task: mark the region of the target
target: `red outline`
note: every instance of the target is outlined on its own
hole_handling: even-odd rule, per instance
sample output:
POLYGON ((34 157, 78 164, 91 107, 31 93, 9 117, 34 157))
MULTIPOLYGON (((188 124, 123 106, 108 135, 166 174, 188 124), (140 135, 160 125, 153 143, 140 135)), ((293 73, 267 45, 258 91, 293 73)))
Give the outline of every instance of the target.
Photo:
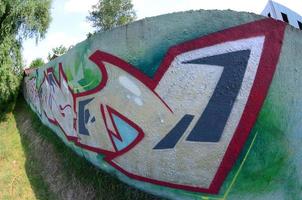
MULTIPOLYGON (((91 55, 90 59, 97 64, 101 71, 103 76, 102 81, 99 86, 92 90, 78 94, 74 94, 74 110, 76 110, 75 98, 88 95, 96 92, 105 87, 107 80, 107 73, 103 62, 107 62, 119 67, 132 75, 146 85, 156 96, 160 98, 154 90, 176 56, 182 53, 222 43, 242 39, 259 36, 266 36, 260 61, 254 82, 246 105, 234 135, 226 151, 223 159, 209 188, 203 188, 166 182, 139 176, 126 171, 112 161, 116 157, 121 155, 135 146, 143 137, 143 130, 131 121, 123 116, 113 109, 107 106, 108 111, 118 115, 137 129, 140 133, 138 138, 126 148, 121 151, 114 153, 87 146, 80 143, 76 140, 76 144, 84 148, 98 153, 102 153, 106 155, 105 160, 118 170, 127 176, 134 179, 159 185, 180 189, 198 192, 217 194, 226 177, 231 170, 239 155, 257 118, 259 112, 266 96, 274 74, 280 53, 286 24, 270 19, 264 19, 228 29, 205 36, 170 48, 160 66, 152 79, 147 76, 131 65, 117 57, 104 52, 98 51, 91 55)), ((100 107, 107 130, 110 131, 107 126, 104 113, 104 106, 100 107)), ((60 62, 59 69, 66 79, 60 62)), ((173 111, 162 101, 171 112, 173 111)))
POLYGON ((146 75, 133 66, 121 59, 115 56, 105 52, 98 50, 97 51, 93 53, 90 57, 91 60, 97 64, 103 64, 99 66, 105 67, 103 63, 103 62, 107 62, 116 66, 120 68, 133 76, 137 79, 152 91, 156 96, 165 106, 172 114, 173 112, 173 111, 163 99, 157 94, 155 90, 154 90, 158 83, 159 82, 155 83, 154 81, 154 77, 153 79, 150 78, 146 75))
MULTIPOLYGON (((105 160, 109 163, 111 163, 111 160, 115 159, 114 158, 119 156, 123 154, 131 149, 143 139, 144 135, 144 133, 142 129, 136 124, 127 118, 111 107, 107 105, 108 106, 106 106, 113 124, 114 128, 116 131, 121 141, 122 141, 122 139, 119 133, 112 117, 112 114, 117 116, 123 120, 135 129, 137 130, 138 134, 138 135, 132 143, 125 148, 121 150, 116 152, 112 157, 106 157, 105 160)), ((113 144, 115 145, 115 144, 112 139, 113 144)), ((106 127, 108 131, 110 130, 106 127)), ((116 136, 116 134, 113 135, 116 136)), ((116 146, 115 148, 117 149, 116 146)), ((104 120, 106 120, 105 118, 104 120)))
MULTIPOLYGON (((48 118, 49 122, 57 126, 61 129, 68 141, 72 141, 73 142, 78 146, 84 148, 93 152, 100 153, 107 155, 111 155, 113 153, 112 152, 102 149, 95 147, 90 146, 82 143, 81 142, 78 137, 74 136, 69 136, 65 131, 57 120, 49 118, 46 112, 44 111, 45 116, 48 118)), ((99 68, 102 74, 102 80, 99 85, 95 88, 91 90, 80 93, 75 94, 70 86, 68 85, 68 89, 71 94, 72 94, 73 100, 73 108, 76 115, 76 98, 79 97, 85 96, 91 94, 93 94, 104 88, 107 82, 108 78, 107 73, 102 63, 101 66, 97 65, 99 68)), ((57 85, 61 88, 61 81, 62 76, 63 78, 68 84, 67 80, 67 77, 64 72, 63 70, 62 63, 59 63, 59 81, 57 78, 54 74, 54 70, 53 67, 47 69, 47 74, 44 71, 44 77, 42 82, 39 87, 39 90, 45 81, 45 78, 48 82, 49 81, 47 76, 51 72, 57 85)), ((77 128, 75 121, 78 119, 74 119, 74 128, 76 132, 77 128)))
POLYGON ((265 99, 275 72, 281 50, 286 24, 272 19, 265 19, 249 24, 243 25, 238 35, 240 36, 246 32, 252 34, 249 37, 264 33, 265 37, 265 41, 263 47, 263 49, 255 79, 246 105, 233 137, 227 149, 224 157, 209 188, 209 193, 218 193, 220 188, 229 172, 235 163, 247 139, 260 111, 265 99))
POLYGON ((106 107, 108 111, 109 115, 113 125, 116 132, 117 133, 112 132, 108 127, 106 118, 104 106, 102 105, 101 104, 100 108, 104 122, 106 128, 111 141, 114 146, 116 153, 109 156, 106 156, 105 160, 108 162, 115 158, 115 157, 119 156, 123 154, 131 149, 142 140, 144 136, 144 132, 143 131, 140 127, 130 120, 111 107, 107 105, 106 107), (122 141, 122 139, 114 121, 112 117, 112 114, 117 116, 123 120, 135 129, 137 130, 138 134, 138 135, 132 143, 125 148, 121 150, 118 150, 112 137, 114 136, 115 137, 121 141, 122 141))
POLYGON ((153 91, 156 87, 163 76, 177 55, 193 50, 207 47, 226 42, 231 41, 260 36, 265 36, 265 40, 262 53, 254 82, 246 105, 234 135, 227 149, 224 157, 209 188, 203 188, 171 183, 152 179, 133 174, 125 170, 111 160, 106 159, 111 165, 124 174, 129 177, 138 180, 164 186, 196 192, 208 193, 213 194, 217 194, 226 177, 231 170, 239 155, 257 118, 257 117, 265 98, 271 82, 277 65, 281 49, 286 24, 270 19, 264 19, 214 33, 170 48, 163 61, 152 79, 143 74, 135 68, 116 57, 104 52, 98 51, 92 55, 98 55, 100 59, 116 65, 134 76, 141 81, 153 91))
MULTIPOLYGON (((141 141, 144 136, 142 129, 133 122, 109 106, 106 107, 109 113, 115 129, 116 133, 114 133, 108 129, 103 109, 101 110, 106 127, 111 140, 113 145, 115 149, 115 152, 113 152, 84 144, 80 141, 78 137, 74 136, 69 136, 65 131, 57 120, 49 118, 46 112, 44 111, 45 115, 49 121, 51 123, 57 126, 61 129, 68 141, 72 141, 78 146, 93 152, 104 154, 108 160, 111 160, 118 156, 119 156, 128 151, 141 141), (138 135, 132 143, 125 148, 119 151, 116 146, 112 138, 112 135, 116 136, 121 142, 122 140, 120 135, 112 118, 112 114, 114 114, 121 118, 138 131, 138 135)), ((85 96, 99 92, 103 88, 105 87, 107 82, 108 78, 107 72, 103 63, 99 61, 93 60, 99 68, 102 74, 102 80, 99 85, 95 88, 91 90, 80 93, 75 94, 68 84, 68 91, 72 94, 74 111, 76 114, 76 99, 79 97, 85 96)), ((49 83, 48 76, 51 73, 54 78, 54 80, 61 90, 62 77, 67 84, 67 77, 65 74, 61 63, 59 63, 59 81, 54 74, 54 70, 53 67, 47 69, 47 73, 48 74, 44 73, 44 77, 42 82, 39 88, 44 84, 45 78, 49 83)), ((63 108, 69 107, 71 105, 67 105, 63 108)), ((74 124, 75 131, 77 126, 74 124)), ((78 119, 74 119, 74 122, 78 119)), ((60 108, 61 110, 61 105, 60 108)))
POLYGON ((116 152, 118 151, 114 142, 112 136, 114 133, 112 133, 112 131, 108 128, 107 121, 104 109, 104 107, 101 103, 100 108, 101 112, 104 123, 108 134, 111 142, 112 143, 114 148, 116 152))

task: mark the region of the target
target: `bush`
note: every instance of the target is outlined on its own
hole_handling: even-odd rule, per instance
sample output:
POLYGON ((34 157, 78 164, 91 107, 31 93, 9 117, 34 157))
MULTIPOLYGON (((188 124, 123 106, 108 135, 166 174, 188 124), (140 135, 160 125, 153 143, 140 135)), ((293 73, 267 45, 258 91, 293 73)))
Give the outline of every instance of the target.
POLYGON ((13 71, 13 67, 9 66, 1 66, 0 69, 0 120, 4 118, 5 114, 12 111, 15 105, 16 99, 18 95, 21 81, 21 77, 18 73, 13 71))
POLYGON ((6 116, 4 114, 13 110, 20 85, 22 68, 22 59, 21 52, 23 40, 29 38, 36 38, 37 42, 45 36, 48 27, 51 20, 50 10, 51 4, 51 0, 4 0, 6 1, 0 0, 0 117, 6 116))

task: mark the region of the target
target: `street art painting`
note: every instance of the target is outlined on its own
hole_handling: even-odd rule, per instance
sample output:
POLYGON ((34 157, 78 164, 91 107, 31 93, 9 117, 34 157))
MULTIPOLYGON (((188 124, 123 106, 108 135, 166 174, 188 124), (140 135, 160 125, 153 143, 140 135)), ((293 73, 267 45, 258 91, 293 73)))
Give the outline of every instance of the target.
MULTIPOLYGON (((64 56, 37 70, 24 80, 25 97, 40 117, 46 119, 46 125, 58 127, 68 141, 74 143, 78 148, 94 154, 103 156, 99 162, 105 162, 113 169, 128 178, 147 184, 199 194, 218 194, 245 146, 266 97, 278 63, 286 24, 269 19, 261 19, 222 30, 192 38, 170 45, 152 75, 147 74, 126 59, 96 45, 91 45, 84 50, 87 61, 83 65, 83 72, 88 62, 93 76, 98 76, 97 80, 90 77, 85 79, 85 71, 79 80, 86 83, 95 81, 95 85, 86 90, 87 84, 76 90, 73 80, 77 73, 70 73, 76 64, 64 56)), ((93 44, 97 37, 90 40, 93 44)), ((144 66, 149 69, 155 66, 144 66)))

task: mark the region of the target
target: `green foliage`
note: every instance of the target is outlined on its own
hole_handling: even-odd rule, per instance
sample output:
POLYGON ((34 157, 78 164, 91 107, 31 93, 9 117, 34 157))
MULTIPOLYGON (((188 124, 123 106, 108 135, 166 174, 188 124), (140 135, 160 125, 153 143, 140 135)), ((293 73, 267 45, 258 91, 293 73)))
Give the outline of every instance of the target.
POLYGON ((57 47, 56 47, 51 50, 52 51, 48 53, 48 59, 49 61, 54 59, 55 58, 64 54, 68 51, 66 47, 62 45, 61 45, 57 47))
POLYGON ((41 58, 37 58, 31 62, 30 67, 31 68, 35 68, 43 66, 45 63, 43 59, 41 58))
POLYGON ((86 34, 86 37, 89 38, 95 34, 93 33, 88 32, 90 33, 86 34))
POLYGON ((16 96, 17 95, 22 73, 22 63, 21 48, 23 39, 28 38, 36 38, 37 41, 45 36, 45 34, 51 20, 50 13, 51 0, 0 0, 0 88, 0 116, 5 112, 10 111, 13 107, 16 96))
POLYGON ((13 36, 20 40, 30 37, 30 38, 35 37, 39 39, 44 37, 47 29, 51 20, 50 14, 50 10, 51 0, 1 0, 0 3, 0 41, 2 37, 3 38, 13 36))
POLYGON ((119 26, 127 24, 135 20, 136 16, 131 0, 100 0, 97 4, 92 7, 92 11, 89 12, 89 16, 87 18, 92 24, 93 27, 97 28, 98 31, 105 31, 113 28, 119 26))
POLYGON ((18 89, 20 84, 20 80, 21 80, 20 76, 17 76, 13 70, 13 68, 7 65, 5 65, 0 67, 0 122, 3 118, 5 113, 6 113, 10 111, 14 108, 16 97, 17 99, 18 93, 18 89))

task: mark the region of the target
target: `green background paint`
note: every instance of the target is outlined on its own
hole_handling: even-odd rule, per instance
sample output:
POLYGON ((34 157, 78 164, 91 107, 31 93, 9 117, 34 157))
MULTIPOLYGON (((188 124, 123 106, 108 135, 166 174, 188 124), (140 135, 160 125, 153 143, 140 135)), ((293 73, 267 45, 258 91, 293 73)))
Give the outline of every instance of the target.
MULTIPOLYGON (((46 118, 42 117, 43 123, 50 127, 66 144, 80 155, 85 157, 91 162, 103 170, 115 175, 128 184, 154 194, 174 199, 214 199, 218 198, 235 199, 302 199, 302 193, 302 130, 302 61, 301 57, 302 47, 302 32, 297 29, 287 26, 278 65, 266 99, 251 133, 239 158, 224 183, 218 195, 212 195, 183 191, 134 180, 127 177, 103 161, 103 155, 94 153, 81 149, 72 143, 68 142, 59 128, 49 124, 46 118), (244 158, 247 159, 238 172, 244 158), (249 155, 245 154, 250 149, 249 155), (255 135, 257 136, 253 142, 255 135), (234 181, 236 174, 238 175, 234 181)), ((43 71, 49 67, 54 67, 58 77, 58 64, 62 63, 69 83, 76 92, 81 92, 92 89, 98 85, 102 78, 95 66, 88 58, 97 49, 110 53, 126 61, 150 77, 154 75, 169 48, 177 44, 232 27, 261 19, 262 17, 250 13, 227 11, 206 11, 202 10, 176 13, 141 20, 128 25, 117 28, 107 32, 100 33, 78 44, 64 55, 52 61, 37 71, 38 82, 42 82, 43 71)))

